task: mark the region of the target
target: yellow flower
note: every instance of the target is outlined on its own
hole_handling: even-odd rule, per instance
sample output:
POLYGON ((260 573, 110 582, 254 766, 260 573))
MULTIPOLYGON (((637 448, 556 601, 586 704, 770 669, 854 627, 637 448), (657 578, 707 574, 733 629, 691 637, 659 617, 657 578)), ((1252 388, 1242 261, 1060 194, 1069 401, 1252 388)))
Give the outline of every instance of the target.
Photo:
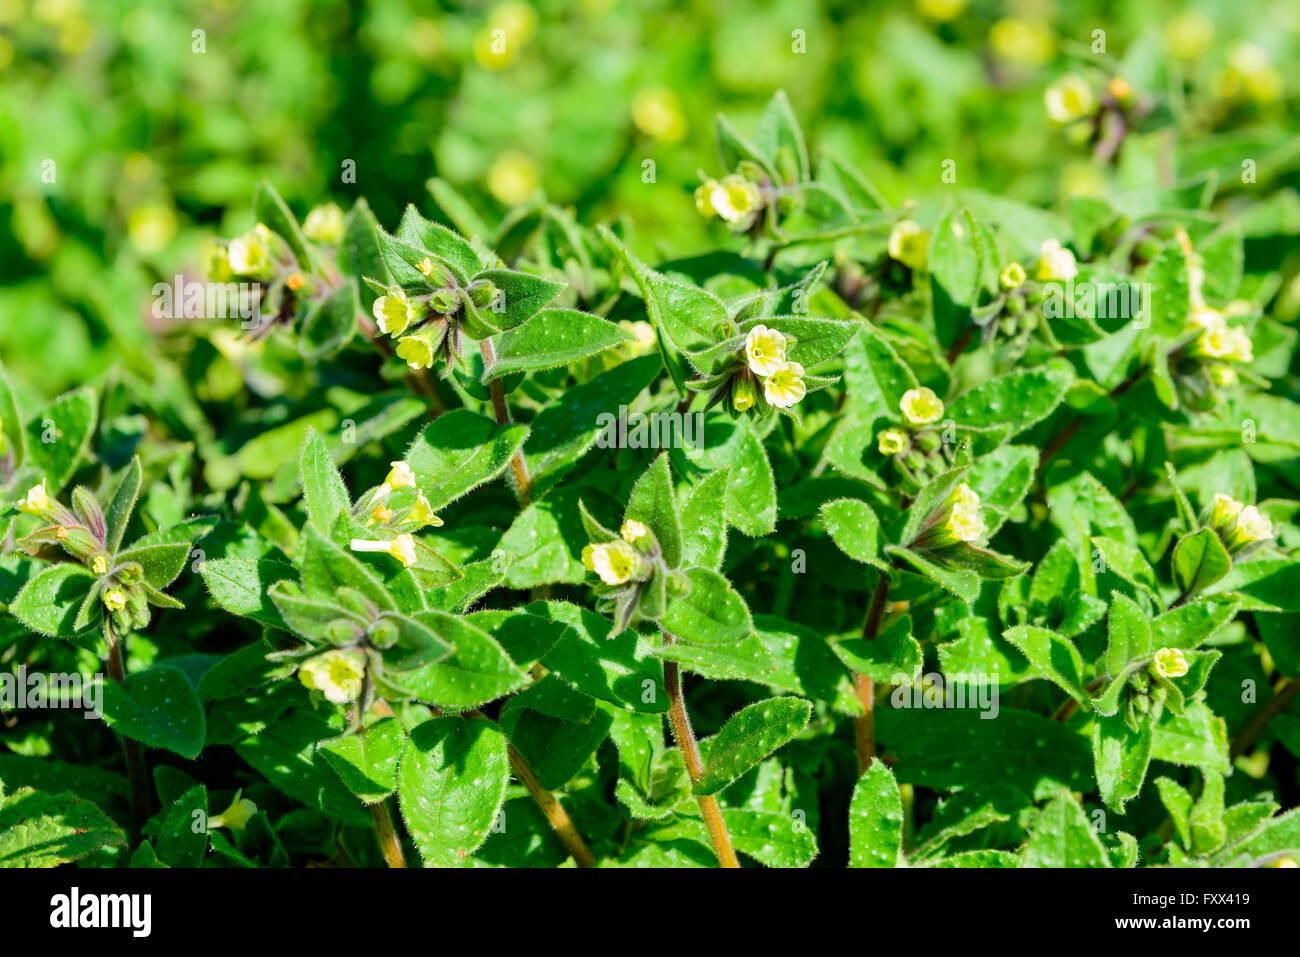
POLYGON ((882 431, 878 437, 878 451, 884 455, 895 455, 901 453, 907 447, 907 435, 903 430, 896 427, 891 427, 882 431))
POLYGON ((716 215, 729 224, 743 226, 761 202, 761 195, 756 184, 737 174, 729 174, 720 181, 708 180, 696 190, 695 197, 697 209, 706 216, 716 215))
POLYGON ((1229 68, 1238 75, 1248 97, 1260 103, 1269 103, 1278 100, 1283 94, 1285 85, 1282 75, 1272 63, 1266 51, 1253 43, 1240 43, 1233 47, 1228 56, 1229 68))
POLYGON ((253 230, 231 241, 228 247, 227 254, 231 269, 237 274, 257 278, 269 278, 274 274, 275 266, 271 256, 272 237, 268 228, 262 223, 258 223, 253 230))
POLYGON ((1208 306, 1202 305, 1193 309, 1188 316, 1189 326, 1206 329, 1224 325, 1224 316, 1220 311, 1208 306))
POLYGON ((1181 650, 1173 648, 1161 648, 1154 656, 1153 665, 1157 675, 1167 678, 1175 678, 1185 676, 1189 669, 1186 659, 1181 650))
POLYGON ((1203 13, 1195 11, 1179 15, 1169 20, 1164 27, 1165 44, 1171 53, 1180 60, 1189 61, 1198 59, 1209 50, 1214 38, 1214 27, 1212 21, 1203 13))
POLYGON ((917 0, 917 7, 922 16, 934 22, 942 23, 951 21, 961 14, 967 7, 969 0, 917 0))
POLYGON ((620 529, 620 534, 624 541, 632 543, 647 535, 647 529, 644 524, 636 520, 628 520, 623 523, 620 529))
POLYGON ((597 545, 591 546, 590 567, 606 584, 613 585, 624 584, 640 574, 643 568, 641 556, 631 544, 620 539, 597 545))
POLYGON ((1230 367, 1222 365, 1215 365, 1210 367, 1209 371, 1212 380, 1217 386, 1226 388, 1236 384, 1238 380, 1237 372, 1230 367))
POLYGON ((738 381, 732 391, 732 403, 737 411, 744 412, 753 407, 757 398, 753 384, 747 377, 738 381))
POLYGON ((382 541, 357 539, 350 540, 350 549, 357 552, 380 552, 389 554, 400 561, 406 568, 417 562, 418 556, 413 537, 409 534, 402 534, 391 540, 382 541))
POLYGON ((1229 546, 1230 551, 1236 551, 1256 542, 1271 539, 1274 535, 1272 522, 1253 505, 1243 507, 1237 517, 1236 524, 1229 546))
POLYGON ((1121 103, 1127 102, 1131 97, 1133 92, 1131 84, 1123 77, 1118 75, 1111 78, 1107 86, 1108 93, 1117 101, 1121 103))
POLYGON ((641 89, 635 95, 632 106, 632 117, 634 125, 645 135, 671 143, 679 142, 685 136, 687 125, 675 93, 666 87, 656 86, 641 89))
POLYGON ((1031 21, 1010 17, 996 21, 990 31, 990 41, 994 50, 1000 57, 1030 66, 1040 65, 1051 58, 1055 49, 1055 42, 1052 33, 1046 24, 1040 21, 1031 21))
POLYGON ((921 228, 914 220, 906 219, 895 224, 891 231, 888 242, 888 250, 890 257, 914 270, 921 270, 926 267, 928 260, 929 233, 921 228))
POLYGON ((1196 341, 1194 352, 1205 357, 1245 363, 1253 362, 1253 346, 1249 337, 1242 329, 1224 324, 1205 327, 1196 341))
POLYGON ((139 206, 131 212, 128 218, 127 228, 129 240, 136 248, 145 253, 156 253, 165 248, 175 235, 177 228, 177 220, 174 212, 170 206, 159 203, 153 203, 139 206))
POLYGON ((390 465, 390 470, 384 484, 391 489, 397 489, 409 487, 415 487, 415 478, 412 468, 404 461, 392 461, 390 465))
POLYGON ((1043 241, 1040 251, 1040 257, 1035 269, 1035 277, 1041 281, 1067 281, 1073 279, 1078 273, 1077 261, 1074 254, 1070 249, 1063 247, 1059 241, 1052 239, 1043 241))
POLYGON ((501 203, 508 206, 522 203, 531 197, 540 184, 540 177, 536 163, 528 154, 515 150, 506 150, 494 162, 487 172, 487 189, 501 203))
POLYGON ((593 544, 588 544, 583 549, 581 555, 581 559, 584 566, 588 571, 595 571, 594 556, 596 546, 593 544))
POLYGON ((330 650, 309 659, 299 667, 298 676, 301 683, 310 690, 321 691, 329 701, 335 704, 346 704, 356 700, 362 690, 366 662, 364 652, 355 648, 330 650))
POLYGON ((1237 518, 1242 509, 1242 503, 1222 493, 1216 493, 1214 497, 1210 522, 1213 527, 1220 528, 1225 527, 1237 518))
POLYGON ((1045 90, 1044 97, 1045 106, 1049 119, 1058 124, 1067 124, 1083 118, 1091 114, 1095 107, 1095 100, 1091 88, 1085 80, 1076 74, 1067 74, 1053 83, 1045 90))
POLYGON ((745 343, 746 360, 751 371, 760 376, 771 376, 786 364, 786 355, 787 343, 783 334, 778 331, 758 324, 748 332, 745 343))
POLYGON ((116 612, 125 608, 127 601, 125 594, 119 589, 115 588, 110 588, 105 591, 102 596, 103 603, 110 612, 116 612))
POLYGON ((958 541, 973 542, 983 537, 986 528, 982 513, 981 503, 978 494, 963 482, 954 493, 952 506, 945 526, 958 541))
POLYGON ((803 381, 804 369, 800 363, 789 362, 764 380, 764 396, 768 403, 779 408, 789 408, 804 398, 807 390, 803 381))
POLYGON ((242 789, 236 793, 230 806, 224 811, 217 815, 209 817, 207 823, 209 829, 220 827, 224 827, 234 830, 242 830, 246 828, 248 822, 258 811, 257 805, 250 799, 242 798, 242 789))
POLYGON ((1297 862, 1290 857, 1283 856, 1275 860, 1266 866, 1273 868, 1288 869, 1293 869, 1298 867, 1297 862))
POLYGON ((936 422, 943 416, 944 404, 933 391, 927 387, 906 390, 900 402, 900 409, 906 421, 913 426, 919 426, 936 422))
POLYGON ((23 499, 17 502, 15 506, 19 512, 47 518, 51 509, 52 504, 44 487, 44 478, 39 484, 30 488, 23 499))
POLYGON ((413 335, 400 338, 394 351, 397 357, 407 362, 408 366, 413 369, 424 369, 432 367, 435 359, 433 347, 427 336, 413 335))
POLYGON ((106 558, 103 554, 94 556, 92 563, 92 570, 94 574, 102 576, 107 572, 107 563, 106 558))
POLYGON ((344 219, 342 211, 337 204, 330 202, 315 207, 309 212, 303 224, 303 233, 307 238, 333 246, 341 246, 344 236, 344 219))
POLYGON ((444 523, 433 511, 427 499, 422 492, 416 492, 417 500, 406 517, 406 521, 416 523, 421 527, 428 526, 441 527, 444 523))
POLYGON ((621 348, 632 358, 647 354, 657 349, 657 337, 653 326, 648 322, 641 320, 634 321, 628 320, 621 320, 618 325, 632 335, 635 341, 627 343, 621 348))
POLYGON ((1016 289, 1026 281, 1026 273, 1022 265, 1016 261, 1004 266, 999 275, 999 285, 1005 290, 1010 291, 1016 289))
POLYGON ((385 524, 391 520, 393 516, 394 512, 382 503, 375 507, 371 514, 372 523, 381 525, 385 524))

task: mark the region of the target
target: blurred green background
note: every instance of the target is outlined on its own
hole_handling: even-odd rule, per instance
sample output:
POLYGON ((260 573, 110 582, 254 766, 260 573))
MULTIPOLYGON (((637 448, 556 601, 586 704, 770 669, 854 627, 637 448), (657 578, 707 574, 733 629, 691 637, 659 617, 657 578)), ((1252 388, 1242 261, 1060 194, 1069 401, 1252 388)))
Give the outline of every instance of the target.
MULTIPOLYGON (((1300 235, 1300 146, 1296 137, 1300 7, 1291 0, 1126 3, 976 0, 856 3, 809 0, 658 2, 599 0, 436 4, 402 0, 0 0, 0 355, 22 390, 49 396, 91 378, 117 359, 147 363, 151 286, 179 271, 198 273, 207 240, 247 229, 254 184, 269 178, 300 213, 331 196, 345 208, 363 194, 390 228, 407 201, 434 209, 426 184, 435 175, 457 186, 490 221, 539 189, 588 221, 623 213, 648 255, 683 255, 725 240, 695 213, 691 193, 700 172, 719 173, 712 140, 713 115, 724 110, 743 130, 776 88, 786 88, 814 146, 827 147, 860 166, 895 204, 941 189, 942 164, 952 159, 958 184, 1057 208, 1071 194, 1106 194, 1115 200, 1159 177, 1181 179, 1218 171, 1220 207, 1251 199, 1246 236, 1300 235), (1093 162, 1086 142, 1045 117, 1043 90, 1065 73, 1079 73, 1100 89, 1113 74, 1168 106, 1174 125, 1127 141, 1115 164, 1093 162), (1242 160, 1256 161, 1256 183, 1241 183, 1242 160)), ((1279 318, 1293 320, 1300 295, 1293 280, 1279 301, 1279 318)), ((1282 273, 1290 282, 1300 267, 1292 247, 1282 273)))

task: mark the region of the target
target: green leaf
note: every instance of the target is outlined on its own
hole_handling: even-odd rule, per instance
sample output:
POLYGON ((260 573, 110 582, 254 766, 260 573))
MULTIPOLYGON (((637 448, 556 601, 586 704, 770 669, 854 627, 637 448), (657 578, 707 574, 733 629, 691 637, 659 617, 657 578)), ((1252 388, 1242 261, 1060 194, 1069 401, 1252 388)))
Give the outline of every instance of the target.
POLYGON ((978 598, 980 590, 980 578, 973 570, 961 568, 952 569, 940 565, 919 551, 887 545, 884 552, 888 555, 901 560, 912 567, 916 572, 929 579, 949 593, 967 603, 973 603, 978 598))
POLYGON ((709 472, 730 466, 730 474, 725 495, 727 521, 743 534, 754 537, 770 534, 774 530, 777 514, 777 502, 774 474, 764 447, 748 421, 730 422, 719 414, 708 419, 704 432, 706 446, 701 449, 688 449, 680 452, 687 461, 709 472))
POLYGON ((78 612, 95 580, 95 576, 82 566, 71 563, 61 563, 43 569, 24 585, 10 604, 8 610, 23 624, 34 631, 47 636, 68 638, 77 634, 75 623, 78 612))
POLYGON ((299 456, 299 466, 305 502, 310 520, 322 534, 328 534, 333 527, 339 515, 350 509, 351 505, 347 489, 325 442, 314 428, 309 428, 299 456))
POLYGON ((849 835, 850 845, 849 868, 877 867, 897 867, 900 856, 904 815, 900 791, 892 773, 882 760, 874 760, 856 784, 849 808, 849 835))
POLYGON ((1094 761, 1099 790, 1104 804, 1122 814, 1125 803, 1139 794, 1152 756, 1153 734, 1150 722, 1145 722, 1138 731, 1132 730, 1122 714, 1096 715, 1093 727, 1093 741, 1094 761))
POLYGON ((1195 766, 1227 773, 1230 768, 1228 757, 1228 739, 1225 721, 1214 715, 1203 702, 1193 702, 1187 706, 1183 714, 1178 716, 1168 709, 1162 714, 1154 729, 1152 758, 1186 766, 1195 766))
POLYGON ((427 721, 413 728, 400 760, 397 785, 403 819, 427 866, 461 866, 486 841, 503 802, 510 772, 506 739, 498 727, 489 721, 444 717, 427 721))
POLYGON ((1086 707, 1091 707, 1090 700, 1083 690, 1083 663, 1079 652, 1071 642, 1051 630, 1034 626, 1022 625, 1008 629, 1003 633, 1006 640, 1016 646, 1034 666, 1039 675, 1051 681, 1086 707))
POLYGON ((170 867, 196 868, 202 866, 208 847, 207 821, 209 810, 207 788, 201 784, 188 789, 166 811, 156 838, 158 859, 170 867))
POLYGON ((818 854, 816 836, 807 825, 790 814, 744 808, 722 808, 723 820, 736 850, 769 867, 780 868, 806 867, 818 854))
POLYGON ((443 225, 431 221, 422 216, 413 204, 407 204, 397 234, 399 238, 415 247, 432 253, 449 263, 465 278, 472 277, 486 265, 468 241, 443 225))
POLYGON ((710 474, 690 491, 680 513, 682 533, 681 563, 688 566, 697 565, 717 570, 721 566, 727 543, 727 525, 725 519, 725 504, 730 468, 725 467, 710 474))
POLYGON ((1155 783, 1162 802, 1172 822, 1173 822, 1184 847, 1190 849, 1191 839, 1189 820, 1193 805, 1193 798, 1178 782, 1166 777, 1156 778, 1155 783))
POLYGON ((1062 792, 1035 816, 1021 859, 1021 867, 1072 868, 1110 868, 1110 859, 1082 809, 1072 795, 1062 792))
POLYGON ((620 326, 596 316, 573 309, 550 308, 542 311, 522 325, 504 332, 493 338, 495 354, 492 362, 485 364, 483 382, 516 372, 543 370, 565 365, 633 340, 633 336, 620 326))
POLYGON ((420 700, 450 710, 470 710, 517 690, 527 684, 528 678, 493 637, 468 621, 444 612, 424 611, 411 616, 418 622, 428 627, 438 638, 455 649, 447 659, 426 664, 394 678, 420 700))
POLYGON ((1151 332, 1158 336, 1176 338, 1181 334, 1185 326, 1190 305, 1189 269, 1185 253, 1180 243, 1171 239, 1156 255, 1147 268, 1145 279, 1152 287, 1149 308, 1151 315, 1151 332))
POLYGON ((1193 595, 1201 592, 1225 577, 1232 568, 1232 561, 1216 533, 1211 528, 1201 528, 1181 538, 1174 549, 1172 563, 1174 579, 1183 595, 1193 595))
POLYGON ((332 291, 325 299, 312 303, 300 326, 299 347, 304 358, 310 362, 318 362, 337 353, 355 334, 361 307, 358 283, 354 278, 348 277, 339 288, 332 291))
POLYGON ((195 518, 155 531, 137 540, 127 549, 118 554, 116 562, 137 562, 141 567, 144 579, 150 586, 161 590, 169 585, 179 576, 191 554, 193 542, 210 532, 217 522, 216 518, 195 518))
POLYGON ((371 827, 372 817, 326 764, 319 747, 320 742, 337 736, 337 729, 314 714, 306 711, 295 710, 261 730, 235 743, 235 752, 273 786, 290 797, 331 817, 349 824, 371 827))
POLYGON ((115 553, 120 546, 134 508, 142 482, 142 470, 139 457, 134 455, 123 475, 105 512, 106 550, 111 554, 115 553))
POLYGON ((309 252, 307 242, 296 219, 276 189, 270 182, 264 180, 258 183, 254 201, 254 213, 257 220, 285 240, 301 269, 309 271, 314 270, 314 264, 309 252))
POLYGON ((210 594, 220 607, 233 614, 254 619, 265 624, 280 628, 286 627, 269 593, 271 585, 280 580, 296 581, 298 575, 293 566, 274 560, 255 560, 243 558, 220 558, 203 561, 200 570, 210 594))
POLYGON ((1006 439, 1025 430, 1050 415, 1061 402, 1074 379, 1072 367, 1065 360, 1053 360, 1038 368, 1013 372, 991 379, 959 397, 948 408, 944 416, 964 427, 999 429, 1006 439))
POLYGON ((692 790, 698 795, 709 795, 717 793, 801 732, 811 716, 811 704, 804 699, 793 697, 776 697, 747 706, 732 716, 708 743, 707 759, 703 774, 692 790))
POLYGON ((824 504, 821 509, 821 517, 832 539, 842 552, 857 561, 878 566, 883 566, 879 556, 880 534, 879 524, 875 514, 865 502, 853 499, 839 499, 824 504))
POLYGON ((373 804, 383 800, 396 790, 398 765, 406 743, 406 736, 399 719, 385 717, 357 733, 350 734, 321 743, 321 755, 349 790, 367 804, 373 804))
POLYGON ((1152 620, 1152 648, 1173 648, 1192 651, 1215 634, 1236 616, 1240 602, 1235 598, 1219 596, 1215 598, 1202 598, 1165 612, 1152 620))
POLYGON ((500 292, 500 309, 493 305, 493 321, 504 330, 509 331, 529 321, 553 300, 565 288, 564 284, 536 275, 503 268, 484 270, 475 276, 475 280, 490 280, 500 292))
POLYGON ((585 581, 587 573, 581 559, 581 552, 587 541, 579 509, 581 489, 571 487, 559 490, 524 510, 502 537, 497 549, 506 564, 506 583, 515 588, 529 588, 552 583, 578 584, 585 581))
POLYGON ((0 446, 6 450, 0 458, 0 481, 8 482, 8 473, 22 463, 25 457, 26 436, 22 426, 22 420, 13 390, 3 363, 0 363, 0 446), (8 464, 3 466, 7 456, 8 464))
POLYGON ((121 734, 151 747, 167 749, 189 759, 196 758, 202 749, 205 736, 205 717, 202 705, 192 685, 180 669, 167 665, 160 665, 127 676, 124 682, 104 682, 101 687, 102 709, 106 722, 121 734))
POLYGON ((920 645, 912 635, 910 616, 902 615, 891 622, 873 639, 854 637, 842 639, 830 647, 847 667, 884 684, 894 684, 902 679, 911 680, 920 673, 923 662, 923 654, 920 645))
POLYGON ((642 522, 656 537, 668 568, 677 569, 681 563, 683 533, 674 494, 667 454, 660 454, 638 480, 633 488, 623 521, 635 520, 642 522))
POLYGON ((1155 649, 1152 639, 1152 627, 1146 615, 1133 600, 1122 594, 1113 593, 1108 619, 1108 643, 1106 655, 1107 673, 1113 677, 1120 677, 1130 662, 1151 655, 1155 649))
POLYGON ((49 868, 77 860, 103 848, 127 845, 126 835, 117 825, 93 804, 70 793, 51 795, 28 788, 21 788, 7 795, 0 791, 0 868, 49 868))
MULTIPOLYGON (((354 588, 382 610, 396 611, 397 606, 378 574, 361 560, 328 540, 311 524, 303 529, 297 560, 301 572, 304 591, 311 597, 328 602, 333 601, 339 588, 354 588)), ((398 566, 397 559, 381 554, 366 553, 366 557, 373 559, 377 558, 398 566)))
POLYGON ((97 423, 98 413, 96 394, 90 387, 84 387, 59 397, 33 417, 26 427, 27 464, 37 469, 45 478, 47 492, 52 496, 65 486, 87 452, 97 423))
POLYGON ((441 508, 501 474, 529 435, 528 425, 499 426, 490 418, 466 409, 457 409, 440 416, 417 436, 408 450, 405 459, 417 476, 417 484, 435 510, 441 508))
POLYGON ((662 620, 664 629, 689 642, 708 645, 736 642, 752 633, 753 626, 749 610, 742 598, 719 572, 697 566, 685 572, 691 588, 687 596, 671 598, 662 620))

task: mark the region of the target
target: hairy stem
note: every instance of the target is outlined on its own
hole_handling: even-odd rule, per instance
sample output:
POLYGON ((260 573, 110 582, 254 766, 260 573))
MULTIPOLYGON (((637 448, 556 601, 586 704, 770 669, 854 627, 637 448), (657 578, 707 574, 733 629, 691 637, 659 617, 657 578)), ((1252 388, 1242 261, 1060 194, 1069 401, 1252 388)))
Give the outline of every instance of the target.
MULTIPOLYGON (((874 760, 876 752, 874 734, 874 682, 869 676, 859 673, 854 673, 855 695, 864 712, 854 719, 854 725, 859 775, 864 774, 874 760)), ((877 637, 888 601, 890 583, 888 575, 881 571, 872 596, 862 634, 864 640, 871 641, 877 637)))
MULTIPOLYGON (((510 463, 517 494, 522 507, 527 508, 532 502, 532 484, 523 452, 521 447, 512 457, 510 463)), ((512 421, 506 400, 502 381, 500 377, 492 378, 489 388, 494 411, 498 424, 505 425, 512 421)), ((495 361, 495 350, 490 338, 481 340, 479 344, 485 367, 491 367, 495 361)))
POLYGON ((385 860, 389 868, 406 868, 407 864, 394 825, 393 820, 386 801, 380 801, 369 806, 378 840, 385 860))
MULTIPOLYGON (((1041 452, 1037 471, 1041 475, 1049 463, 1074 436, 1082 426, 1084 421, 1082 417, 1076 417, 1068 423, 1045 444, 1041 452)), ((1146 375, 1149 370, 1145 368, 1140 368, 1108 393, 1109 399, 1116 399, 1124 394, 1140 382, 1146 375)))
MULTIPOLYGON (((696 785, 703 776, 704 770, 700 752, 686 709, 681 686, 680 669, 676 661, 664 660, 665 689, 670 702, 669 715, 674 737, 682 754, 692 786, 696 785)), ((728 868, 740 868, 716 796, 710 795, 696 797, 721 867, 728 868)), ((669 633, 664 631, 665 644, 671 644, 677 639, 669 633)))
MULTIPOLYGON (((148 811, 149 799, 147 772, 143 753, 138 742, 122 734, 130 788, 133 824, 137 834, 143 826, 148 811)), ((126 681, 121 640, 115 630, 109 617, 105 615, 103 622, 103 635, 107 649, 106 666, 110 679, 120 684, 126 681)))
POLYGON ((583 868, 595 868, 596 861, 569 816, 554 794, 542 785, 535 772, 516 748, 508 744, 508 752, 511 768, 515 776, 527 789, 573 858, 577 866, 583 868))
POLYGON ((1234 758, 1243 754, 1252 747, 1259 735, 1276 715, 1286 710, 1300 691, 1300 678, 1285 679, 1275 692, 1273 696, 1232 742, 1230 749, 1230 757, 1234 758))

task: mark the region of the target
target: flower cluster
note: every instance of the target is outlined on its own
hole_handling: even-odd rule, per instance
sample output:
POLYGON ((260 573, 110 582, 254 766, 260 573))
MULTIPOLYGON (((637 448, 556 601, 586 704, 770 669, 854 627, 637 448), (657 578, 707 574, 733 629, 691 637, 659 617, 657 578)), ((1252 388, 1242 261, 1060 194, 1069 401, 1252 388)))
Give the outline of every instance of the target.
POLYGON ((372 312, 380 331, 398 341, 394 353, 414 370, 430 368, 437 362, 445 362, 449 370, 461 359, 464 335, 477 340, 491 334, 492 329, 479 319, 478 310, 490 307, 498 297, 498 288, 488 279, 477 279, 464 286, 449 268, 427 256, 414 267, 427 281, 427 288, 413 291, 394 285, 376 288, 381 293, 374 301, 372 312))
POLYGON ((950 465, 951 450, 947 449, 940 433, 934 426, 944 417, 944 403, 928 386, 906 390, 900 401, 901 425, 891 425, 877 434, 877 449, 883 455, 890 457, 911 489, 919 488, 928 476, 950 465))
POLYGON ((723 401, 727 410, 734 415, 764 416, 775 410, 788 414, 811 391, 828 385, 834 379, 809 376, 802 364, 789 358, 795 344, 793 337, 762 324, 756 324, 746 332, 727 341, 722 352, 724 358, 720 370, 689 382, 688 387, 697 391, 712 390, 707 409, 723 401))
POLYGON ((1253 505, 1246 505, 1222 493, 1218 493, 1214 497, 1208 516, 1208 524, 1216 533, 1230 555, 1237 557, 1248 550, 1253 550, 1274 537, 1274 529, 1270 520, 1253 505))
POLYGON ((350 542, 351 550, 359 552, 379 552, 389 554, 407 568, 417 564, 420 558, 418 547, 412 533, 426 527, 439 527, 444 523, 433 511, 426 497, 415 486, 415 476, 409 465, 403 461, 390 462, 390 470, 384 482, 363 495, 353 507, 352 513, 357 520, 378 532, 389 532, 393 538, 375 540, 354 538, 350 542))
POLYGON ((686 587, 680 573, 668 566, 656 535, 641 520, 625 519, 616 535, 584 515, 589 536, 596 540, 584 547, 581 556, 584 567, 599 578, 600 584, 594 586, 598 608, 615 619, 615 633, 620 633, 636 621, 657 619, 665 613, 669 594, 681 594, 686 587))
POLYGON ((696 189, 694 196, 697 210, 707 218, 719 217, 732 231, 744 232, 752 228, 762 211, 763 201, 761 190, 757 184, 739 173, 725 175, 721 180, 705 178, 703 184, 696 189))

